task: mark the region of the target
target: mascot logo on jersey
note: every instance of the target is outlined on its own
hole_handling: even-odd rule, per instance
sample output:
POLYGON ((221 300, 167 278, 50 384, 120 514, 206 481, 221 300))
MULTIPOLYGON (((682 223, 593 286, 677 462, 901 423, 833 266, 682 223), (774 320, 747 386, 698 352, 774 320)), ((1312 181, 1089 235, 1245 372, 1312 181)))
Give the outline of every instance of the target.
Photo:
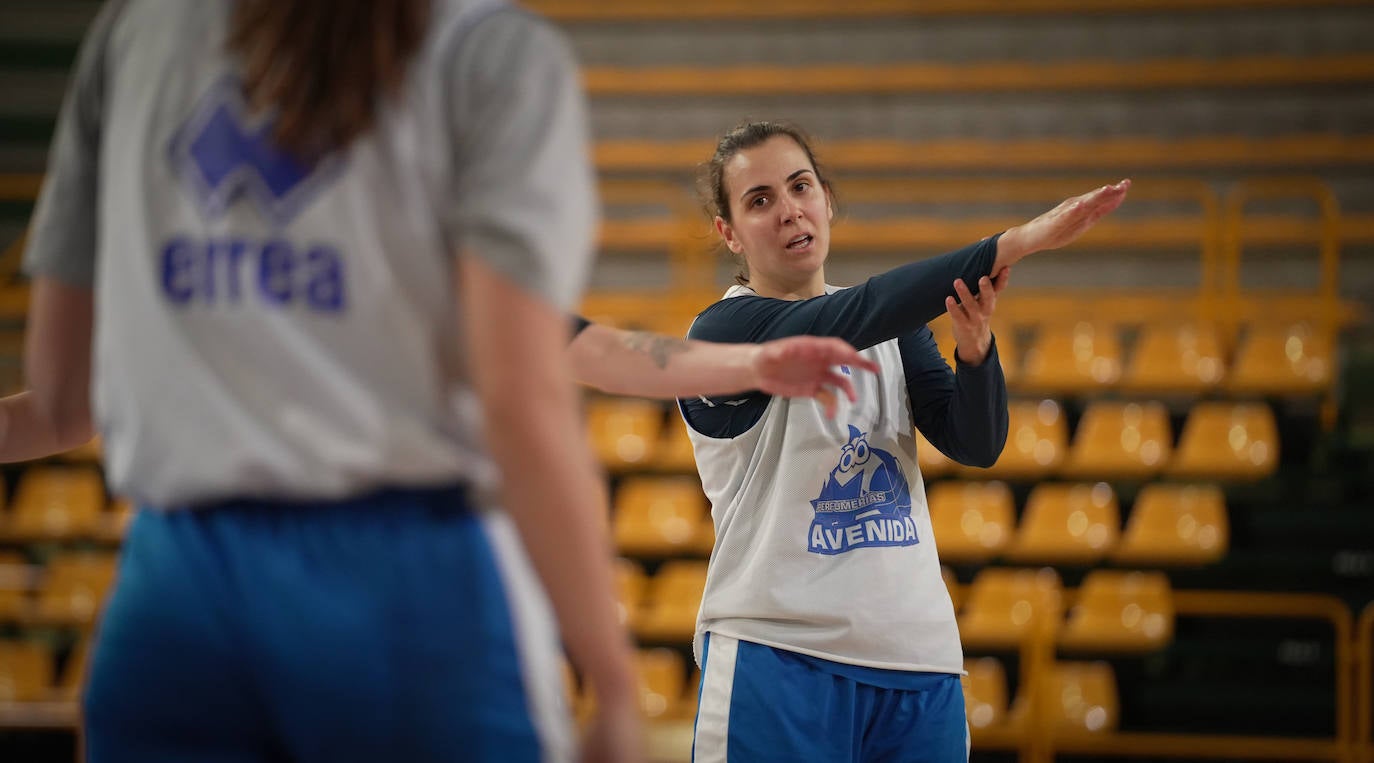
POLYGON ((808 550, 814 553, 829 555, 844 553, 858 548, 913 545, 919 542, 911 515, 911 501, 908 483, 900 464, 892 454, 869 447, 866 434, 850 425, 849 440, 841 449, 838 464, 830 473, 817 498, 810 502, 816 514, 810 527, 808 550))
POLYGON ((239 199, 250 198, 265 219, 278 226, 286 225, 307 205, 320 187, 328 183, 337 172, 339 161, 332 155, 317 163, 304 162, 277 148, 270 137, 274 123, 270 116, 253 114, 244 100, 241 81, 228 76, 216 83, 199 102, 191 116, 174 135, 169 148, 169 156, 175 171, 196 197, 203 212, 212 219, 220 216, 239 199))

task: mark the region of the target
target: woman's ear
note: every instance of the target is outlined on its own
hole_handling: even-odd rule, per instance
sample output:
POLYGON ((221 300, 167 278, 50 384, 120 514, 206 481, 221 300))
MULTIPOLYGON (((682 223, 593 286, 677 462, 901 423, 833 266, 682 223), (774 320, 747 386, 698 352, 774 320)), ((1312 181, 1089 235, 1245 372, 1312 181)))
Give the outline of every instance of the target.
POLYGON ((733 227, 720 216, 714 217, 714 225, 717 232, 729 250, 736 255, 742 254, 743 250, 742 245, 736 236, 733 227))

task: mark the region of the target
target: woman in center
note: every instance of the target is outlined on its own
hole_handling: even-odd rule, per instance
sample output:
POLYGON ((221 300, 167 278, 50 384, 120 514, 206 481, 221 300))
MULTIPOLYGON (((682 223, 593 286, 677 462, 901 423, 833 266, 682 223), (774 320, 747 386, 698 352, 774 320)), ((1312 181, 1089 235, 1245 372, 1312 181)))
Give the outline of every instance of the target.
POLYGON ((717 233, 746 268, 722 299, 698 315, 688 337, 716 342, 757 342, 803 334, 842 337, 879 365, 880 373, 854 378, 859 400, 829 420, 814 402, 773 397, 760 392, 680 401, 717 532, 693 646, 703 674, 693 751, 695 761, 963 761, 968 756, 968 734, 960 682, 963 659, 953 608, 942 579, 916 455, 915 428, 946 455, 966 465, 989 466, 997 460, 1008 434, 1007 392, 989 321, 1012 264, 1033 252, 1067 245, 1123 201, 1130 181, 1105 186, 1065 202, 1033 220, 950 253, 894 269, 851 288, 831 287, 824 279, 834 202, 830 186, 804 134, 791 126, 762 122, 739 126, 721 138, 702 179, 717 233), (951 314, 957 367, 950 371, 926 323, 947 311, 951 314))

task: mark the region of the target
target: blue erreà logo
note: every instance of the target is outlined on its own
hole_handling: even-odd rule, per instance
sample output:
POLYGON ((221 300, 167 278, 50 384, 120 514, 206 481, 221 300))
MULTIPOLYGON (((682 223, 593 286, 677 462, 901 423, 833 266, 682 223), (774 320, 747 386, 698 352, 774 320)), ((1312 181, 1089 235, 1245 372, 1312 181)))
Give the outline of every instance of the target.
POLYGON ((830 473, 817 498, 811 502, 815 515, 809 530, 808 551, 832 556, 864 547, 907 546, 918 544, 915 524, 911 517, 911 501, 908 483, 899 462, 888 452, 870 448, 866 434, 850 425, 848 442, 841 448, 837 465, 830 473))
POLYGON ((240 81, 232 77, 221 80, 202 98, 192 116, 172 138, 169 153, 173 168, 196 197, 203 212, 211 219, 216 218, 241 198, 250 198, 266 220, 278 227, 287 224, 337 172, 338 158, 332 155, 312 166, 277 148, 271 138, 272 120, 265 116, 252 116, 242 94, 240 81))
POLYGON ((236 213, 231 235, 206 235, 205 225, 192 230, 171 231, 159 245, 157 273, 163 297, 178 309, 261 307, 307 310, 312 313, 339 314, 348 310, 347 262, 340 247, 331 241, 306 240, 285 230, 289 224, 337 176, 344 161, 333 153, 313 165, 301 161, 273 145, 271 117, 253 117, 246 106, 238 80, 229 76, 217 82, 198 103, 190 117, 173 136, 167 152, 174 172, 191 194, 206 222, 217 220, 235 205, 250 204, 271 232, 264 236, 250 233, 254 226, 242 226, 236 213))

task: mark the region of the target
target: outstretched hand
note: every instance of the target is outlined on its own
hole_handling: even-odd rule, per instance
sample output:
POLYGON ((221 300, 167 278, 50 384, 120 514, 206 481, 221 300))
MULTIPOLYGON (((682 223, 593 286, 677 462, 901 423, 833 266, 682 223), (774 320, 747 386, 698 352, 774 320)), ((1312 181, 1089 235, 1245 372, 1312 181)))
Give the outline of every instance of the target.
POLYGON ((1007 230, 998 242, 998 254, 996 270, 1010 265, 1021 258, 1033 252, 1063 247, 1076 240, 1106 215, 1112 212, 1123 202, 1131 184, 1130 179, 1124 179, 1115 184, 1104 186, 1093 191, 1067 199, 1054 208, 1026 223, 1007 230))
POLYGON ((877 373, 879 369, 876 363, 861 356, 852 346, 840 339, 823 337, 799 336, 771 341, 758 346, 751 365, 757 388, 768 394, 789 397, 813 397, 823 405, 827 417, 834 417, 837 406, 836 392, 842 392, 852 403, 857 397, 850 377, 837 370, 837 365, 877 373))

